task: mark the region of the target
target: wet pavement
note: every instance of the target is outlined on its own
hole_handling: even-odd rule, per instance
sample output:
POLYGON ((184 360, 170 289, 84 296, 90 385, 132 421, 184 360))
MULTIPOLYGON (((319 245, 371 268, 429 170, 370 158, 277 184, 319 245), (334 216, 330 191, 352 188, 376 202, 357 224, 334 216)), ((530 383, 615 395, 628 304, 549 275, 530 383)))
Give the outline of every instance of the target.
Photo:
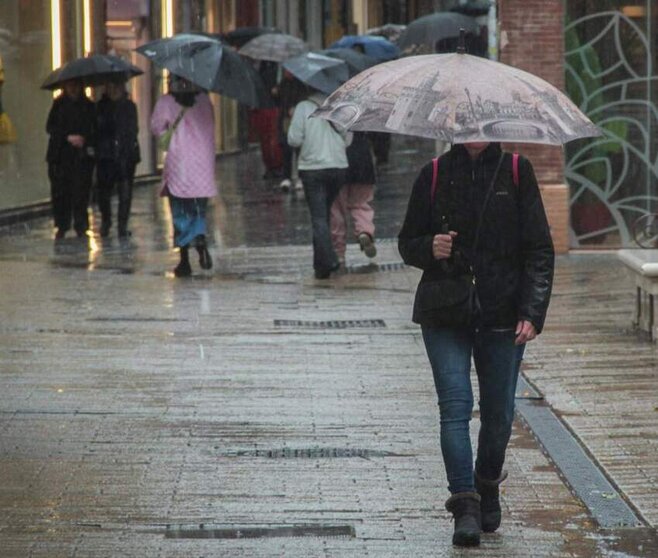
POLYGON ((395 242, 417 165, 431 155, 431 143, 396 139, 391 164, 382 173, 375 201, 379 256, 371 266, 353 243, 347 249, 349 272, 328 281, 313 280, 307 209, 301 195, 280 193, 264 180, 257 151, 218 161, 221 196, 211 209, 215 269, 178 281, 170 272, 178 259, 170 246, 171 229, 166 206, 153 185, 137 188, 130 241, 68 239, 54 244, 50 221, 42 219, 0 230, 0 331, 0 557, 40 557, 439 556, 658 556, 658 463, 658 349, 629 329, 633 293, 613 255, 575 255, 559 258, 554 299, 544 335, 529 347, 524 374, 555 412, 620 491, 605 498, 626 497, 647 527, 602 531, 522 421, 515 424, 507 465, 510 475, 503 492, 504 524, 498 533, 484 536, 480 549, 460 550, 449 546, 452 525, 442 504, 447 495, 439 450, 435 395, 418 330, 408 319, 418 271, 401 266, 395 242))

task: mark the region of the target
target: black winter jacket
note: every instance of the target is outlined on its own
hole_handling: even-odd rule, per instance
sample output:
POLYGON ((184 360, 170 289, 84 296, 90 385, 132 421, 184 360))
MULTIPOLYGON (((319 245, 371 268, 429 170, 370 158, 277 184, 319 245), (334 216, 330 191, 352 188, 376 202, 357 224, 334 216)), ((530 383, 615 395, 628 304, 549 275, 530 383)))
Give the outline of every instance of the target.
POLYGON ((63 93, 54 100, 47 120, 46 131, 49 135, 49 140, 46 159, 49 163, 57 163, 74 158, 92 158, 96 145, 96 114, 94 102, 83 95, 75 101, 63 93), (66 138, 70 135, 82 135, 85 139, 85 148, 77 148, 70 145, 66 138))
MULTIPOLYGON (((456 145, 440 158, 437 194, 431 208, 432 162, 423 167, 413 187, 405 220, 398 238, 399 251, 405 263, 424 270, 420 283, 473 269, 481 308, 480 326, 506 328, 515 327, 518 319, 530 320, 539 333, 543 327, 551 293, 554 267, 554 250, 541 196, 531 163, 522 156, 519 161, 519 186, 513 183, 512 154, 504 154, 496 182, 483 215, 478 244, 474 255, 472 249, 478 218, 502 151, 499 144, 491 143, 474 162, 462 145, 456 145), (432 255, 433 236, 442 232, 442 217, 447 219, 449 229, 459 233, 453 242, 453 253, 447 266, 432 255)), ((427 308, 431 305, 416 294, 412 321, 428 327, 458 323, 457 317, 433 316, 427 308)))
POLYGON ((104 95, 97 104, 97 159, 102 160, 110 160, 116 163, 122 178, 127 178, 126 174, 133 174, 124 169, 131 170, 140 160, 140 152, 138 140, 138 122, 136 104, 126 95, 115 101, 104 95))

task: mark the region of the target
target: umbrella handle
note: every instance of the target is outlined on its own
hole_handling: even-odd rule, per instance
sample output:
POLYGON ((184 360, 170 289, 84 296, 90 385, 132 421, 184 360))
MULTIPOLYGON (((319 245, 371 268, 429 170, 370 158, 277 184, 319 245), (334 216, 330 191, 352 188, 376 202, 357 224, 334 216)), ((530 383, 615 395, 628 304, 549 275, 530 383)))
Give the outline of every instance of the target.
POLYGON ((466 33, 464 28, 460 28, 459 35, 459 40, 457 49, 457 53, 460 54, 465 54, 466 52, 466 44, 465 37, 466 33))

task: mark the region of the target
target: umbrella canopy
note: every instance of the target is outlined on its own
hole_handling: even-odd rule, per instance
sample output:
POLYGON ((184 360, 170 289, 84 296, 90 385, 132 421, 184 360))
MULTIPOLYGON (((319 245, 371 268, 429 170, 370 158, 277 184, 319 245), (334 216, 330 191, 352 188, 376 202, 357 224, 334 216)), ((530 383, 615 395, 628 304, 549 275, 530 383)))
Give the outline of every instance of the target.
POLYGON ((344 61, 347 65, 350 78, 356 75, 362 71, 377 64, 377 60, 350 48, 340 48, 336 49, 327 49, 320 51, 321 54, 344 61))
POLYGON ((406 25, 398 24, 388 23, 378 27, 372 28, 367 30, 366 33, 368 35, 372 35, 381 36, 385 38, 394 43, 396 43, 402 33, 406 29, 406 25))
POLYGON ((85 86, 94 86, 103 84, 109 79, 125 77, 127 79, 143 74, 142 70, 116 56, 99 54, 81 58, 75 59, 52 71, 44 81, 41 87, 42 89, 53 90, 60 88, 64 82, 74 79, 80 79, 85 86))
POLYGON ((309 50, 306 44, 300 39, 289 34, 277 33, 266 33, 253 38, 240 49, 239 53, 254 59, 281 62, 304 53, 309 50))
POLYGON ((416 47, 427 47, 433 52, 437 41, 446 39, 459 37, 461 28, 468 34, 475 34, 479 33, 479 27, 474 18, 459 13, 449 12, 437 12, 412 21, 401 35, 397 43, 400 49, 407 50, 416 47))
POLYGON ((453 143, 480 141, 504 141, 560 145, 577 138, 602 135, 599 130, 562 92, 541 78, 504 64, 465 54, 457 53, 415 56, 380 64, 363 72, 350 80, 331 95, 315 114, 352 130, 392 132, 438 139, 453 143))
POLYGON ((203 89, 216 92, 235 99, 250 106, 267 106, 272 103, 261 78, 256 70, 229 46, 217 39, 205 35, 189 34, 180 34, 173 37, 160 39, 138 47, 137 51, 151 60, 154 64, 190 81, 203 89))
POLYGON ((283 67, 304 83, 326 94, 329 94, 336 90, 340 85, 349 79, 349 73, 347 64, 343 61, 314 52, 309 52, 302 55, 289 59, 283 63, 283 67))
POLYGON ((475 17, 486 15, 488 14, 491 7, 491 3, 490 0, 468 0, 466 3, 455 6, 450 9, 451 12, 455 12, 475 17))
POLYGON ((347 35, 330 45, 329 49, 344 48, 352 48, 356 46, 362 47, 365 54, 379 61, 388 61, 399 57, 400 53, 400 49, 394 44, 383 37, 374 35, 347 35))
POLYGON ((281 33, 281 31, 273 27, 262 27, 254 26, 252 27, 241 27, 221 35, 221 39, 235 48, 240 48, 257 36, 264 34, 268 34, 281 33))

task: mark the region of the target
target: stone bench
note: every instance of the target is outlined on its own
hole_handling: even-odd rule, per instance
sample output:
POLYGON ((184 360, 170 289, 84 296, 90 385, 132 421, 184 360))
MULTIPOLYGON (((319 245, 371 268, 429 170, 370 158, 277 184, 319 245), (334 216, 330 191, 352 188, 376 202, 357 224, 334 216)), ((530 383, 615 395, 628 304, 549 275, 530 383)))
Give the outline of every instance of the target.
POLYGON ((656 298, 658 294, 658 249, 625 249, 617 251, 618 257, 625 265, 636 287, 636 295, 635 308, 633 314, 633 324, 640 329, 650 334, 652 340, 656 341, 658 337, 658 329, 656 311, 656 298))

